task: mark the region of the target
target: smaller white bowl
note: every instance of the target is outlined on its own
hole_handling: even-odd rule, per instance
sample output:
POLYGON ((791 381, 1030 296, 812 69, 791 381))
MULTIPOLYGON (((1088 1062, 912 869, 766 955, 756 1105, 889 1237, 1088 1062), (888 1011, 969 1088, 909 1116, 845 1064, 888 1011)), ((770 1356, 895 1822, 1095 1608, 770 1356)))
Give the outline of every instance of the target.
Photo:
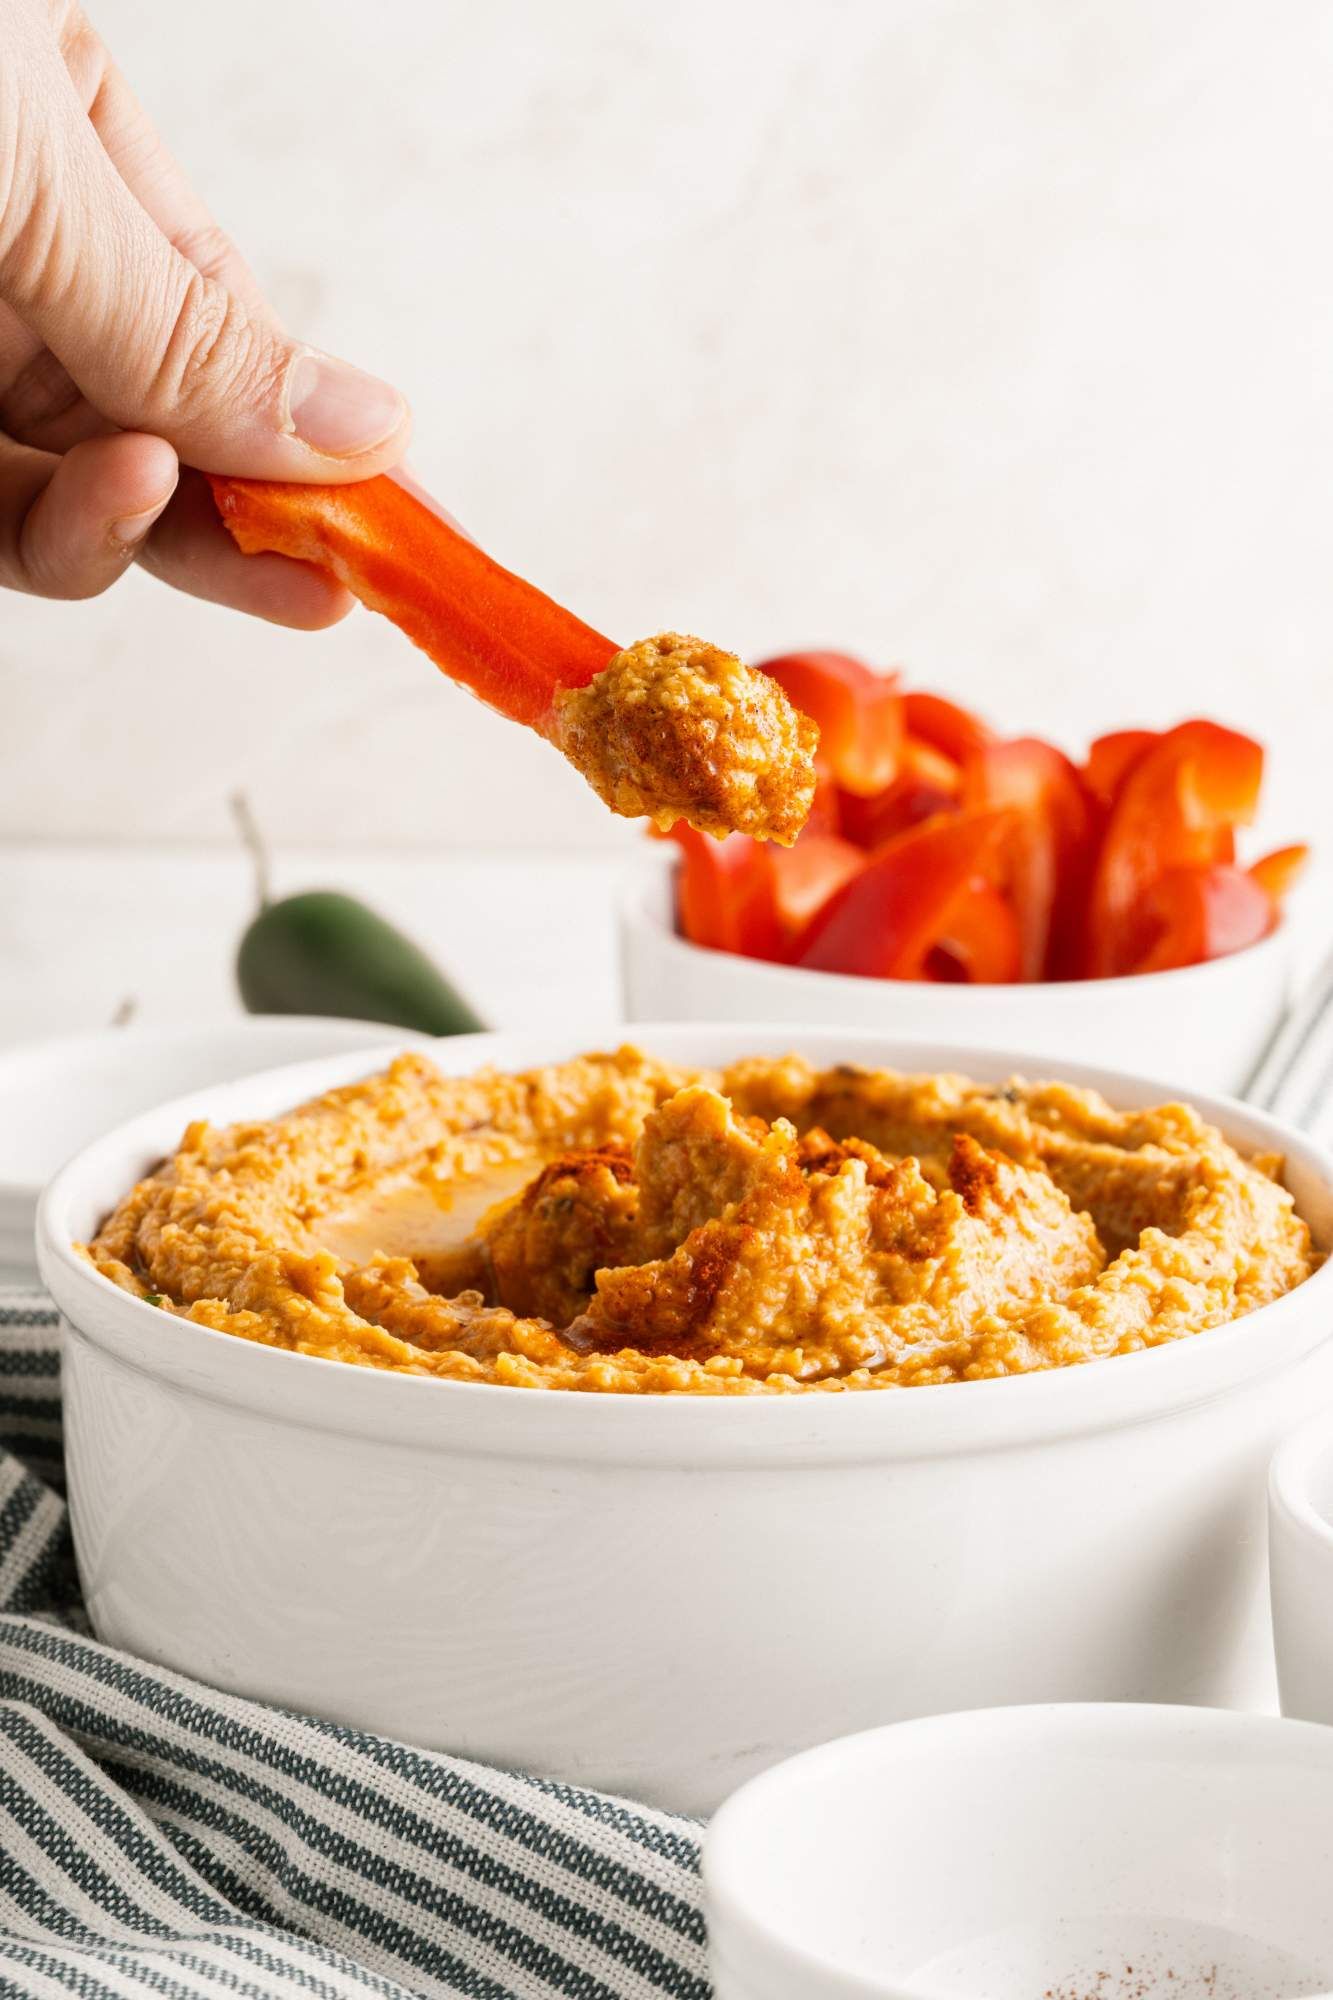
POLYGON ((1269 1482, 1270 1583, 1280 1698, 1284 1715, 1333 1725, 1333 1415, 1325 1411, 1283 1443, 1273 1459, 1269 1482))
POLYGON ((716 2000, 1035 2000, 1307 2000, 1333 1989, 1333 1903, 1326 1890, 1333 1859, 1333 1732, 1278 1718, 1201 1709, 1116 1704, 1004 1708, 941 1716, 848 1737, 795 1758, 748 1783, 716 1815, 705 1841, 703 1872, 716 2000))
POLYGON ((1092 1063, 1172 1077, 1180 1088, 1241 1094, 1275 1030, 1286 997, 1290 966, 1289 927, 1284 924, 1258 946, 1203 965, 1147 975, 1093 981, 979 986, 872 979, 783 966, 696 946, 677 934, 671 872, 636 873, 621 897, 620 932, 625 1008, 628 1020, 786 1021, 873 1030, 886 1035, 1038 1049, 1054 1060, 1092 1063))
POLYGON ((430 1045, 431 1039, 373 1023, 336 1017, 240 1016, 228 1022, 167 1028, 125 1027, 25 1043, 0 1051, 0 1273, 36 1283, 34 1226, 40 1190, 75 1151, 131 1116, 162 1101, 273 1066, 395 1042, 430 1045))

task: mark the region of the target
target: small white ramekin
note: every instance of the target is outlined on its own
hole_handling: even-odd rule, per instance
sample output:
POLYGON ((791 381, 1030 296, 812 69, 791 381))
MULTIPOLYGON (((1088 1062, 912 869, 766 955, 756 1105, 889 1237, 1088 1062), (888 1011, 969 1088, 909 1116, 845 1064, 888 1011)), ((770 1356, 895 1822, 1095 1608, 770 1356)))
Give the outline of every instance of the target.
POLYGON ((1093 981, 977 986, 870 979, 783 966, 695 946, 676 932, 669 870, 636 871, 622 893, 619 916, 623 986, 628 1020, 812 1021, 891 1035, 1040 1050, 1053 1061, 1088 1062, 1172 1077, 1177 1088, 1239 1094, 1256 1066, 1276 1026, 1287 992, 1290 967, 1289 930, 1284 924, 1259 945, 1208 964, 1149 975, 1093 981))
MULTIPOLYGON (((1273 1697, 1263 1535, 1265 1469, 1277 1435, 1333 1389, 1333 1265, 1250 1318, 1156 1350, 1032 1376, 898 1391, 737 1399, 618 1397, 423 1380, 271 1350, 170 1318, 105 1281, 73 1248, 198 1114, 220 1122, 268 1115, 379 1066, 364 1054, 282 1070, 201 1093, 136 1119, 86 1150, 48 1188, 38 1221, 41 1270, 67 1324, 64 1394, 71 1510, 85 1594, 99 1637, 227 1688, 403 1738, 700 1812, 751 1774, 827 1736, 938 1710, 1033 1700, 1136 1699, 1258 1705, 1273 1697)), ((1128 1107, 1177 1095, 1171 1086, 1041 1058, 794 1026, 643 1026, 636 1039, 667 1060, 700 1065, 799 1048, 813 1060, 967 1071, 988 1080, 1055 1071, 1128 1107)), ((1322 1243, 1333 1242, 1333 1164, 1308 1141, 1231 1102, 1199 1102, 1242 1146, 1286 1153, 1292 1190, 1322 1243)), ((624 1038, 593 1030, 451 1038, 432 1052, 445 1071, 530 1066, 624 1038)))
POLYGON ((1270 1567, 1275 1650, 1283 1714, 1333 1725, 1333 1410, 1325 1398, 1323 1410, 1283 1443, 1274 1457, 1269 1480, 1270 1567))
POLYGON ((1326 1892, 1333 1847, 1333 1732, 1269 1716, 1118 1703, 1010 1708, 938 1716, 830 1743, 763 1774, 724 1806, 707 1833, 703 1869, 716 2000, 1025 2000, 1097 1995, 1099 2000, 1252 2000, 1299 1994, 1326 2000, 1333 1985, 1333 1903, 1326 1892))

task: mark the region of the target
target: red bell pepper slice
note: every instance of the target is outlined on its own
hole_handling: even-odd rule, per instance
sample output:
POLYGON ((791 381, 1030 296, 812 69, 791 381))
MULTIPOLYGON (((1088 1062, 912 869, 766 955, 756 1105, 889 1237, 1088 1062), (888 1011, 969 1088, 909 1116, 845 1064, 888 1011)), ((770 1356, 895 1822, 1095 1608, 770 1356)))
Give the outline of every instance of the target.
POLYGON ((930 786, 956 799, 961 793, 962 771, 960 763, 947 753, 909 731, 905 737, 902 760, 902 775, 914 777, 920 784, 930 786))
POLYGON ((842 789, 862 797, 881 791, 896 775, 903 738, 903 702, 897 675, 882 675, 855 658, 828 650, 786 654, 760 663, 756 670, 776 679, 794 706, 814 720, 820 731, 819 753, 822 764, 842 789))
POLYGON ((1092 866, 1093 810, 1075 766, 1060 750, 1038 738, 987 741, 972 751, 964 768, 962 803, 971 809, 1013 808, 1014 826, 1009 845, 1011 893, 1018 919, 1021 941, 1021 977, 1028 981, 1074 976, 1077 972, 1082 918, 1092 866))
POLYGON ((1295 844, 1271 852, 1252 863, 1248 872, 1268 893, 1276 910, 1280 909, 1286 897, 1304 872, 1308 863, 1310 851, 1307 845, 1295 844))
POLYGON ((941 982, 985 984, 1014 983, 1022 977, 1022 942, 1019 919, 1009 898, 997 887, 983 880, 974 880, 950 906, 944 933, 927 954, 923 968, 927 977, 941 982))
POLYGON ((683 937, 704 948, 763 959, 781 957, 785 938, 778 914, 770 847, 738 832, 718 840, 679 821, 667 836, 679 846, 681 856, 676 879, 677 920, 683 937))
POLYGON ((342 486, 297 484, 211 476, 210 483, 225 524, 244 553, 275 552, 329 570, 365 604, 389 618, 447 674, 506 716, 540 730, 550 715, 556 690, 591 682, 620 648, 490 557, 394 479, 383 475, 342 486))
POLYGON ((958 765, 944 753, 910 734, 904 738, 899 774, 884 790, 866 799, 840 790, 838 794, 838 828, 845 838, 864 848, 873 850, 909 827, 955 807, 961 790, 961 773, 958 765))
POLYGON ((928 820, 958 809, 957 795, 906 773, 873 799, 859 800, 848 794, 842 795, 839 823, 844 835, 864 850, 875 851, 903 832, 928 820))
POLYGON ((1082 768, 1084 783, 1097 804, 1105 811, 1109 812, 1129 771, 1150 746, 1158 740, 1158 732, 1138 728, 1108 733, 1094 740, 1089 749, 1082 768))
POLYGON ((1139 974, 1176 969, 1229 955, 1257 943, 1270 933, 1276 919, 1274 900, 1252 873, 1229 864, 1174 868, 1164 873, 1145 893, 1142 912, 1143 925, 1151 941, 1130 970, 1139 974))
POLYGON ((790 848, 774 848, 769 855, 778 920, 786 941, 792 941, 839 888, 866 865, 866 853, 846 839, 805 830, 790 848))
POLYGON ((844 837, 843 819, 843 802, 845 797, 829 772, 822 758, 817 755, 815 759, 816 783, 814 795, 808 817, 796 844, 809 837, 820 836, 844 837))
POLYGON ((797 943, 792 962, 813 969, 864 976, 919 980, 929 977, 928 959, 933 948, 949 942, 952 919, 978 879, 993 883, 1002 864, 1001 849, 1012 817, 1006 812, 960 813, 923 824, 892 839, 824 905, 797 943))
POLYGON ((1145 921, 1144 897, 1159 877, 1173 869, 1229 864, 1234 858, 1234 827, 1253 816, 1262 780, 1263 750, 1254 740, 1205 720, 1192 720, 1162 734, 1129 768, 1111 811, 1094 876, 1090 905, 1085 972, 1091 976, 1108 976, 1132 970, 1152 947, 1152 933, 1145 921))
POLYGON ((984 721, 965 708, 935 693, 926 691, 909 691, 903 696, 904 719, 908 732, 948 756, 960 766, 970 754, 990 739, 994 733, 984 721))

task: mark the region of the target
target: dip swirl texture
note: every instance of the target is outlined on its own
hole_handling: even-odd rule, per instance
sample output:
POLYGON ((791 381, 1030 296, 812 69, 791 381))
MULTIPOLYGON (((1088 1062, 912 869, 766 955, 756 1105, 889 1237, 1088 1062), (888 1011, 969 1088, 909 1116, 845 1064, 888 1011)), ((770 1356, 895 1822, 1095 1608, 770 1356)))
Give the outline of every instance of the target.
POLYGON ((330 1360, 456 1380, 602 1392, 741 1394, 865 1390, 973 1380, 1079 1364, 1206 1332, 1275 1299, 1308 1277, 1318 1259, 1273 1159, 1245 1159, 1192 1109, 1176 1104, 1118 1113, 1092 1092, 1018 1079, 1004 1086, 848 1067, 818 1072, 798 1057, 746 1059, 719 1073, 673 1068, 628 1047, 530 1071, 448 1078, 418 1054, 266 1123, 189 1127, 176 1154, 125 1196, 87 1250, 105 1276, 175 1316, 240 1337, 330 1360))

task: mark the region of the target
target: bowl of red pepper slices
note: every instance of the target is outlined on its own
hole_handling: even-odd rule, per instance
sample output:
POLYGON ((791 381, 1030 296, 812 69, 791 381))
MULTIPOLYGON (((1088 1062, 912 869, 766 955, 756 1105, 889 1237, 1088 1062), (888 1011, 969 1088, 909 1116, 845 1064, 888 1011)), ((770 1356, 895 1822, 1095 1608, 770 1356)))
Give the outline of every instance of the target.
POLYGON ((1163 730, 1123 729, 1098 737, 1080 763, 1037 736, 1003 737, 967 708, 837 652, 811 650, 760 663, 820 728, 819 783, 808 826, 788 850, 735 834, 719 842, 680 824, 666 837, 678 848, 671 903, 639 886, 626 903, 624 949, 630 1017, 779 1019, 892 1027, 898 1032, 996 1039, 1058 1057, 1088 1055, 1215 1088, 1238 1089, 1272 1028, 1287 976, 1282 904, 1308 859, 1304 846, 1287 846, 1247 862, 1239 857, 1236 831, 1255 816, 1265 755, 1254 739, 1202 717, 1163 730))

